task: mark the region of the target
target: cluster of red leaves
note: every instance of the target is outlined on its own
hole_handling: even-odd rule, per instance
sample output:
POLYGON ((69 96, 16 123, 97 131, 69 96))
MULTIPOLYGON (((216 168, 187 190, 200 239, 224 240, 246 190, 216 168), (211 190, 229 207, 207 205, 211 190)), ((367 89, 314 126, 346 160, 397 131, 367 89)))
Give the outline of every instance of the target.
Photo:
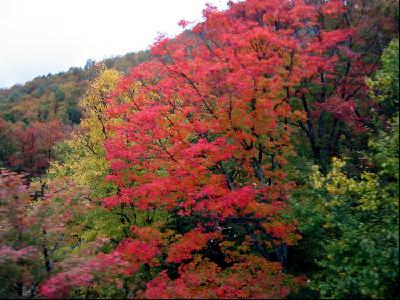
POLYGON ((17 144, 16 151, 10 158, 10 165, 21 170, 29 171, 31 175, 40 175, 48 166, 53 154, 52 149, 55 143, 65 139, 67 135, 65 126, 58 120, 54 120, 49 122, 33 122, 28 127, 18 126, 13 130, 14 139, 16 135, 17 144))
POLYGON ((167 262, 171 262, 178 263, 182 262, 183 260, 192 258, 191 253, 202 249, 207 245, 208 241, 214 238, 218 238, 220 234, 216 233, 203 233, 197 230, 186 233, 178 242, 177 242, 170 245, 168 252, 167 262))
POLYGON ((36 245, 32 245, 32 232, 31 221, 29 217, 28 210, 31 204, 31 190, 24 179, 25 175, 7 171, 0 168, 0 268, 6 272, 12 272, 2 279, 3 289, 15 289, 15 286, 26 287, 30 287, 34 282, 35 264, 35 262, 40 255, 40 251, 36 245))
POLYGON ((46 281, 39 287, 39 294, 46 298, 52 299, 67 298, 71 291, 72 290, 77 287, 81 288, 84 287, 94 287, 99 281, 103 284, 109 284, 118 281, 115 275, 121 275, 121 269, 127 267, 127 263, 123 261, 119 252, 116 251, 109 254, 99 254, 89 259, 85 257, 84 261, 77 265, 71 268, 57 274, 46 281))
POLYGON ((290 276, 283 274, 279 263, 271 263, 259 257, 253 256, 248 256, 242 261, 229 268, 223 270, 216 264, 200 257, 196 257, 194 261, 180 269, 180 277, 175 280, 171 280, 165 271, 162 271, 159 276, 147 284, 147 289, 138 296, 148 299, 176 299, 183 298, 204 299, 211 298, 234 299, 238 298, 247 299, 272 299, 285 298, 294 286, 304 285, 304 278, 299 277, 290 283, 290 276), (282 284, 285 280, 287 284, 282 284))
POLYGON ((152 228, 141 228, 133 227, 132 231, 137 237, 137 239, 127 239, 120 243, 117 248, 108 254, 100 253, 93 253, 102 245, 107 243, 108 239, 99 239, 84 248, 79 254, 67 259, 55 267, 63 270, 46 280, 39 288, 39 294, 46 298, 65 298, 76 288, 89 287, 94 288, 99 285, 110 284, 114 283, 117 287, 121 288, 120 276, 125 275, 131 275, 138 270, 141 265, 146 263, 152 266, 158 265, 158 261, 156 257, 160 252, 159 245, 161 238, 156 230, 152 228))
POLYGON ((31 205, 31 196, 32 190, 29 188, 24 179, 25 175, 23 174, 17 174, 0 168, 0 206, 1 228, 0 235, 1 245, 7 243, 8 241, 17 247, 23 248, 23 247, 27 246, 23 244, 25 235, 29 232, 30 221, 28 217, 28 212, 27 208, 31 205))
POLYGON ((135 272, 139 269, 141 265, 146 264, 151 266, 155 266, 159 265, 158 261, 156 258, 157 255, 161 253, 160 249, 157 243, 152 242, 148 242, 142 241, 138 239, 127 239, 121 242, 117 248, 117 251, 122 254, 123 259, 129 263, 129 265, 124 271, 125 274, 129 275, 135 272))
POLYGON ((21 259, 26 259, 30 260, 36 258, 37 256, 37 249, 34 247, 30 246, 21 248, 17 250, 12 248, 11 247, 2 245, 1 247, 0 245, 0 264, 6 262, 10 261, 12 262, 16 262, 21 259))

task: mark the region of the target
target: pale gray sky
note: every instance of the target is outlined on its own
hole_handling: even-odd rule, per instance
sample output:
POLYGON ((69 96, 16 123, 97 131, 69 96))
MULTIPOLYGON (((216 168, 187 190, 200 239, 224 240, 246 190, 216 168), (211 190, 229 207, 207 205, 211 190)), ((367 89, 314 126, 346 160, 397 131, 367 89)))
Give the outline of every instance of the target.
POLYGON ((224 9, 227 0, 0 0, 0 87, 9 87, 16 83, 23 83, 37 76, 68 70, 72 66, 83 66, 88 58, 99 60, 108 57, 146 49, 151 45, 159 32, 173 36, 182 30, 177 24, 181 19, 192 21, 201 19, 201 13, 207 2, 224 9))

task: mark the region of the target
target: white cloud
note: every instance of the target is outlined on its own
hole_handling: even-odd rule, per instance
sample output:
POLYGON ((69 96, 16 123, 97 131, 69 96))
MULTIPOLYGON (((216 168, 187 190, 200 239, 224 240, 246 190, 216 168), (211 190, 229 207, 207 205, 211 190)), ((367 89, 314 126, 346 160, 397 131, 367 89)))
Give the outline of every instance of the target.
POLYGON ((0 5, 0 87, 7 87, 17 83, 22 83, 37 76, 66 70, 73 66, 83 66, 88 58, 98 60, 115 55, 119 55, 148 48, 157 36, 158 32, 174 35, 182 31, 177 24, 179 20, 200 20, 202 10, 207 2, 223 8, 226 1, 222 0, 73 0, 1 0, 0 5))

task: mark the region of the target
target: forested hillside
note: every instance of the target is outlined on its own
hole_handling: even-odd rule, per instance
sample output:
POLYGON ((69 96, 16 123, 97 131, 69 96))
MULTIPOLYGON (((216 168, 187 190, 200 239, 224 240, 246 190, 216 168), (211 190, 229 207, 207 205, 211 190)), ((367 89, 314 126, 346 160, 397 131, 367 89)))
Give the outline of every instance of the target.
MULTIPOLYGON (((81 111, 78 104, 80 99, 88 88, 89 82, 97 76, 98 68, 93 60, 88 60, 84 68, 72 67, 67 72, 39 77, 22 85, 16 85, 8 89, 0 89, 0 165, 18 171, 24 171, 34 175, 40 175, 45 171, 52 156, 51 149, 57 141, 65 139, 72 127, 80 123, 81 111)), ((123 56, 110 58, 98 63, 107 68, 113 68, 125 74, 129 72, 130 68, 150 58, 148 50, 136 53, 130 53, 123 56)))
POLYGON ((160 37, 148 52, 135 53, 97 63, 89 62, 84 69, 72 68, 67 72, 35 79, 23 85, 0 91, 0 161, 3 167, 0 176, 0 298, 194 298, 321 299, 399 298, 399 3, 395 0, 247 0, 230 2, 226 11, 220 11, 209 4, 203 11, 204 21, 196 24, 181 20, 185 32, 173 38, 160 37))

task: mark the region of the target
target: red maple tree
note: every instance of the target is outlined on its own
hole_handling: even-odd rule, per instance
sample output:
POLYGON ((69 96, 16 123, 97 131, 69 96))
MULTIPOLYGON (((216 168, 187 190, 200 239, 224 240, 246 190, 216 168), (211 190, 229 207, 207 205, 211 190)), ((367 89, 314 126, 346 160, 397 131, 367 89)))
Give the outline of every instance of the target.
POLYGON ((358 26, 335 21, 344 18, 348 8, 343 1, 316 1, 248 0, 231 4, 227 11, 221 12, 209 5, 204 11, 204 21, 174 39, 160 38, 150 50, 154 59, 132 69, 131 74, 121 80, 116 90, 108 101, 110 118, 116 120, 109 128, 112 133, 105 144, 112 171, 108 178, 118 186, 119 194, 104 199, 104 205, 110 208, 121 206, 148 213, 146 227, 132 227, 132 236, 121 242, 113 253, 128 264, 121 264, 120 273, 130 276, 144 266, 148 269, 147 287, 136 296, 145 297, 285 298, 303 279, 285 274, 287 247, 300 239, 294 224, 287 223, 281 214, 287 209, 286 199, 295 186, 288 180, 284 170, 289 158, 296 155, 292 141, 293 124, 305 131, 316 159, 321 155, 321 142, 318 133, 330 123, 342 121, 361 131, 364 121, 359 112, 361 105, 355 100, 364 90, 364 76, 375 67, 365 62, 352 43, 361 36, 358 26), (157 213, 165 218, 153 219, 157 213))

